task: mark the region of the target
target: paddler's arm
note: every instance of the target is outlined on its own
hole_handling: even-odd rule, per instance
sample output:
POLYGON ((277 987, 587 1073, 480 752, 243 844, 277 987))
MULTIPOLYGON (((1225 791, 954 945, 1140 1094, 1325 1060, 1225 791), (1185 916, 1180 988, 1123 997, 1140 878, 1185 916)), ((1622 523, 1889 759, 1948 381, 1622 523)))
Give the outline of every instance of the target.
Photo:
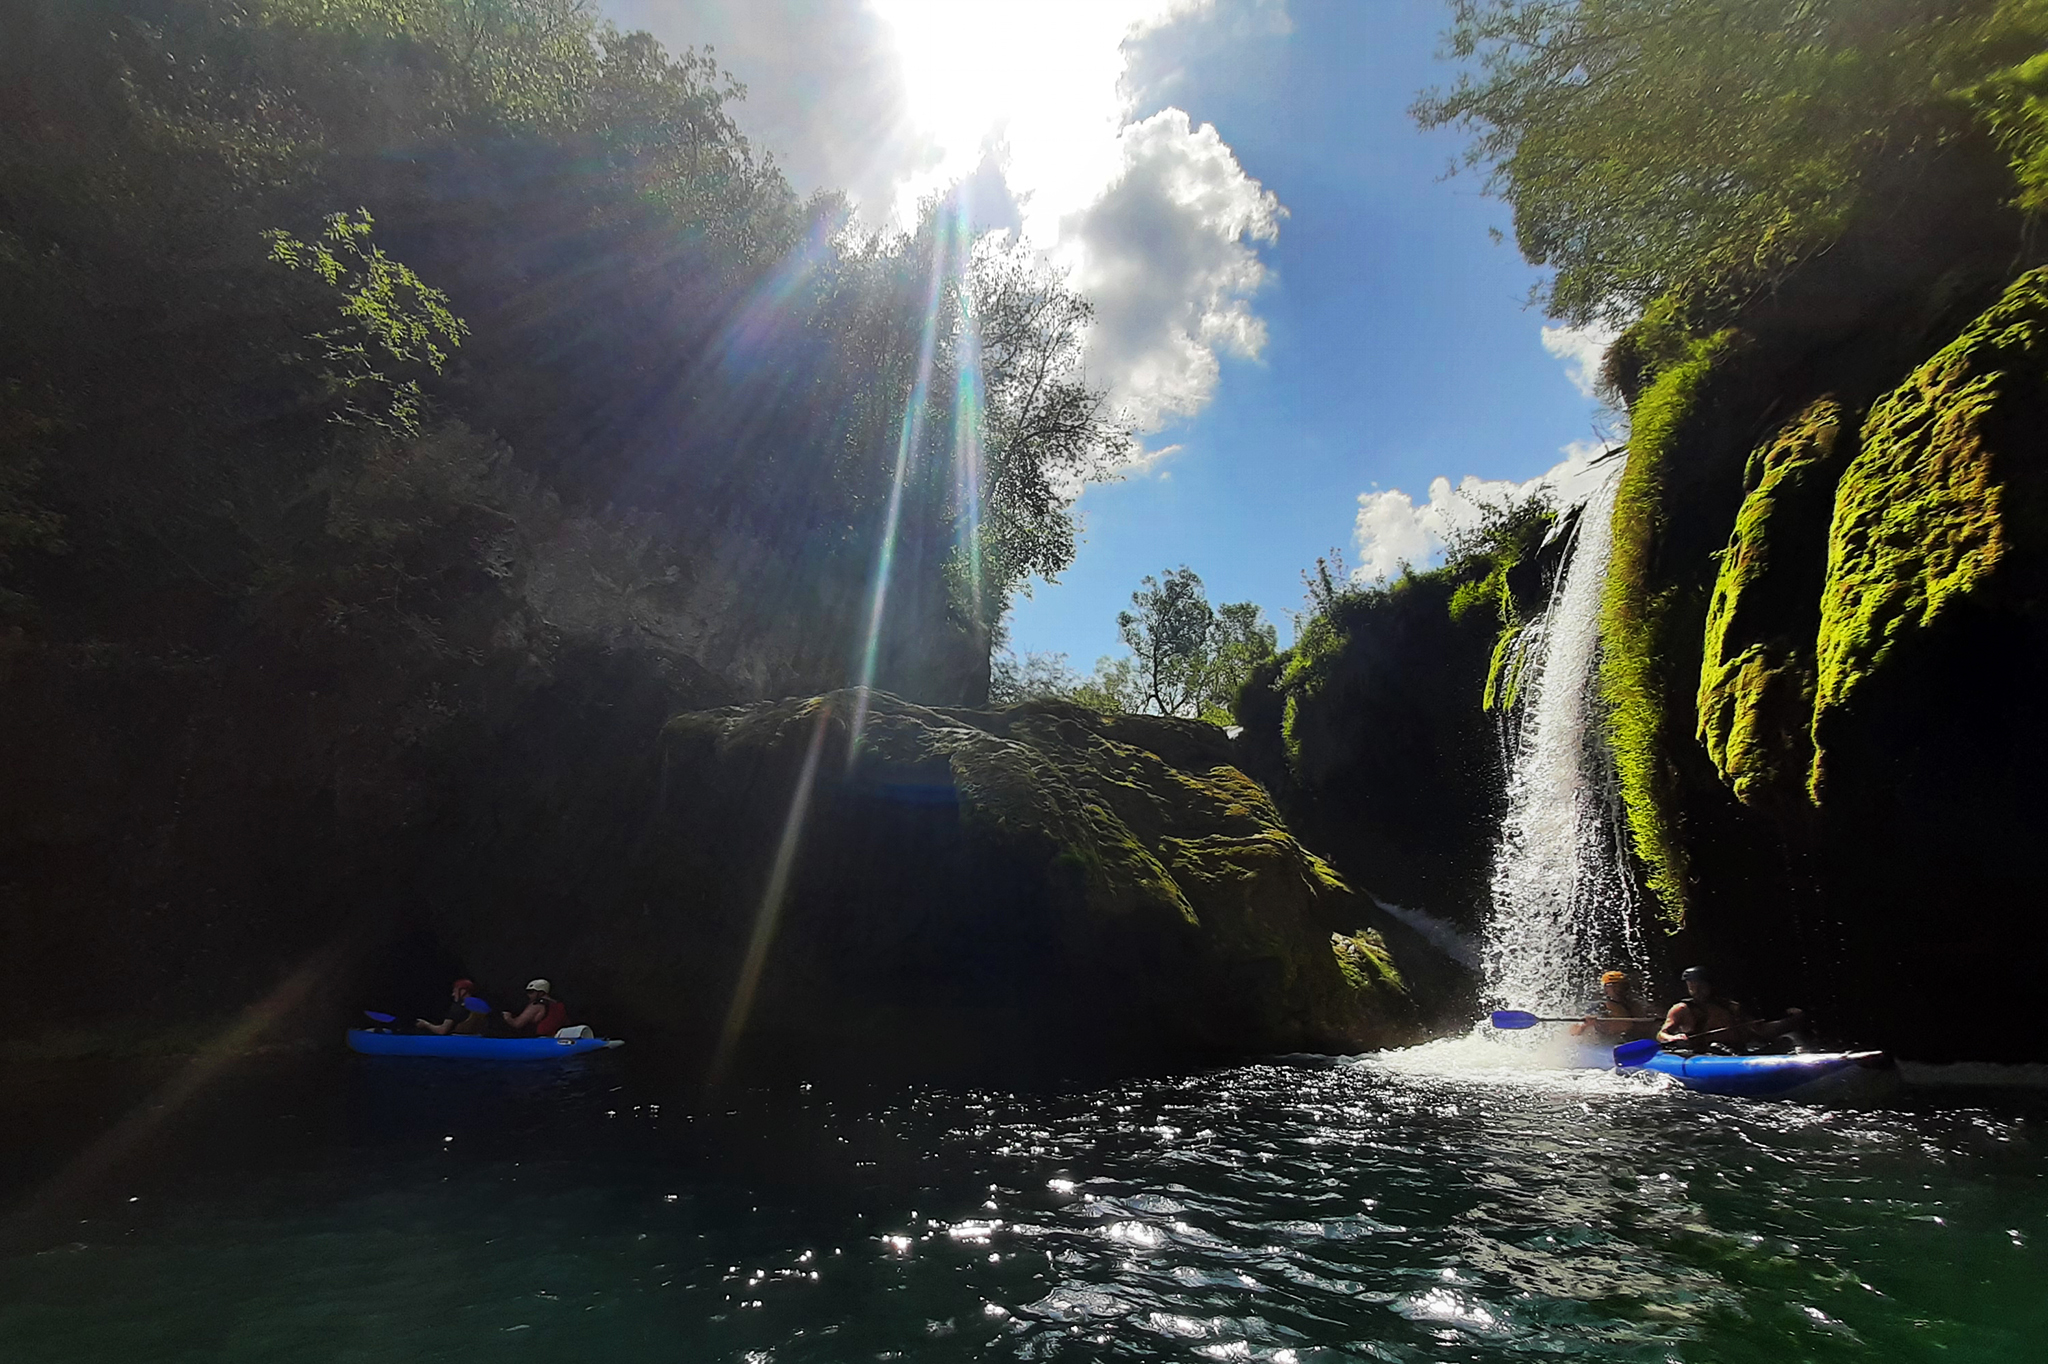
POLYGON ((1657 1041, 1667 1044, 1680 1043, 1689 1041, 1691 1021, 1689 1004, 1682 1002, 1672 1006, 1656 1036, 1657 1041))
POLYGON ((1780 1036, 1798 1029, 1805 1024, 1804 1009, 1792 1008, 1787 1010, 1786 1017, 1766 1023, 1756 1024, 1754 1030, 1758 1035, 1773 1037, 1780 1036))

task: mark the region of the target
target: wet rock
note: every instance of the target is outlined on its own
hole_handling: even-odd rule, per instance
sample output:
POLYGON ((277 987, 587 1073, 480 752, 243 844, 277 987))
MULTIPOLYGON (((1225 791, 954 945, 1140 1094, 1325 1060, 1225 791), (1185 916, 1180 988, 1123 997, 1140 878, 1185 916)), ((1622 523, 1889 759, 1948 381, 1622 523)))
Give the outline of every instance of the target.
POLYGON ((1199 722, 1102 715, 1067 703, 1033 703, 1001 711, 944 709, 846 692, 679 715, 664 730, 662 784, 639 902, 599 911, 548 946, 572 971, 606 978, 615 1008, 706 1067, 989 1072, 1008 1061, 1038 1064, 1194 1061, 1298 1050, 1353 1051, 1411 1039, 1415 1006, 1376 929, 1376 910, 1288 832, 1263 788, 1236 768, 1223 731, 1199 722))

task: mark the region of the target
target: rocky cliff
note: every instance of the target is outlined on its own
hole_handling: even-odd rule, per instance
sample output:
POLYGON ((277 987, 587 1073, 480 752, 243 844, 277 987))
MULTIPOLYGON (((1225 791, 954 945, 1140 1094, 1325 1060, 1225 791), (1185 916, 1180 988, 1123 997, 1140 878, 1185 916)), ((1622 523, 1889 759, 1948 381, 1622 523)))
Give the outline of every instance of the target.
MULTIPOLYGON (((1417 1038, 1419 1015, 1374 908, 1286 830, 1266 793, 1240 770, 1221 731, 1199 722, 1105 716, 1058 702, 990 712, 918 706, 887 695, 839 691, 824 696, 682 714, 662 730, 659 764, 640 775, 648 805, 627 821, 570 811, 568 827, 550 831, 560 912, 535 912, 531 862, 431 914, 438 939, 478 969, 508 979, 541 962, 605 1016, 674 1051, 685 1069, 781 1067, 812 1071, 992 1074, 1032 1068, 1203 1061, 1285 1050, 1350 1051, 1417 1038)), ((528 832, 508 828, 498 842, 510 851, 528 832)))
MULTIPOLYGON (((2035 1057, 2038 1044, 1950 1007, 1958 990, 1996 1000, 2022 996, 2048 939, 2032 904, 2043 876, 2029 845, 2048 739, 2033 685, 2048 654, 2042 419, 2048 403, 2042 274, 1930 252, 1948 268, 1862 275, 1832 266, 1831 291, 1859 285, 1865 311, 1795 336, 1760 320, 1722 332, 1653 451, 1690 486, 1646 491, 1631 576, 1610 582, 1611 626, 1646 620, 1619 648, 1645 662, 1636 675, 1608 674, 1638 716, 1627 815, 1677 953, 1711 959, 1773 1004, 1805 1000, 1845 1035, 1923 1055, 2035 1057)), ((1670 381, 1660 373, 1636 397, 1638 412, 1670 381)))

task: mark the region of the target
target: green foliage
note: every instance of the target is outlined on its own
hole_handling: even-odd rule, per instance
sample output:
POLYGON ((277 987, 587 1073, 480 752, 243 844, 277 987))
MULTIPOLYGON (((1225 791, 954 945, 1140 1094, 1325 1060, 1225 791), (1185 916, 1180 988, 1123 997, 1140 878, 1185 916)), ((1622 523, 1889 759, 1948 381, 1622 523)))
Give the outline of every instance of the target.
POLYGON ((587 0, 255 0, 247 9, 253 22, 293 34, 311 34, 400 46, 418 55, 433 76, 432 94, 453 116, 469 121, 548 129, 567 128, 591 99, 599 82, 599 59, 592 42, 599 34, 596 7, 587 0))
POLYGON ((1051 579, 1073 561, 1076 529, 1068 508, 1084 482, 1103 477, 1127 452, 1132 441, 1129 426, 1105 408, 1106 392, 1087 383, 1083 367, 1085 334, 1093 319, 1093 308, 1053 270, 1013 239, 995 235, 974 244, 964 292, 967 315, 963 334, 972 351, 958 360, 978 379, 985 407, 980 435, 988 509, 978 525, 977 550, 983 578, 982 609, 990 621, 1006 607, 1012 593, 1034 574, 1051 579))
POLYGON ((1488 712, 1513 709, 1518 702, 1523 652, 1516 646, 1541 603, 1521 600, 1512 585, 1512 577, 1520 566, 1533 561, 1557 521, 1555 497, 1548 489, 1539 487, 1528 496, 1479 501, 1477 519, 1457 529, 1448 540, 1445 569, 1454 577, 1464 577, 1450 599, 1449 612, 1454 624, 1483 612, 1497 622, 1498 630, 1480 702, 1488 712))
MULTIPOLYGON (((2048 53, 2037 52, 1957 92, 1976 113, 2007 155, 2020 190, 2014 204, 2032 215, 2048 209, 2048 53)), ((2043 0, 2004 0, 1983 35, 1984 46, 2001 49, 2010 44, 2037 47, 2048 41, 2048 3, 2043 0)))
POLYGON ((733 119, 742 88, 704 53, 671 56, 646 33, 617 33, 580 0, 0 0, 0 86, 0 182, 8 186, 0 247, 0 381, 49 398, 38 410, 84 415, 13 466, 9 488, 35 463, 81 557, 237 596, 271 518, 382 438, 418 439, 446 418, 511 439, 511 460, 560 503, 600 508, 672 544, 737 535, 766 550, 760 609, 824 622, 802 665, 828 677, 861 616, 846 598, 871 583, 885 538, 892 577, 882 660, 974 649, 1015 588, 1072 560, 1072 497, 1117 461, 1129 436, 1079 370, 1088 303, 1013 247, 973 240, 956 203, 935 199, 914 232, 862 238, 834 195, 801 202, 733 119))
POLYGON ((1664 747, 1668 692, 1659 664, 1670 591, 1652 588, 1655 549, 1664 519, 1663 493, 1667 462, 1677 457, 1679 443, 1714 367, 1734 343, 1732 332, 1693 341, 1687 359, 1662 370, 1631 410, 1632 429, 1628 461, 1616 493, 1612 524, 1613 548, 1602 600, 1601 688, 1608 707, 1608 734, 1635 849, 1668 918, 1681 921, 1686 907, 1686 856, 1670 814, 1672 794, 1664 747))
MULTIPOLYGON (((1425 127, 1458 126, 1473 134, 1465 159, 1512 208, 1517 242, 1528 261, 1556 271, 1541 296, 1552 314, 1580 324, 1599 318, 1623 324, 1653 300, 1687 287, 1709 304, 1747 294, 1834 240, 1857 213, 1882 203, 1912 159, 1971 129, 1970 110, 1946 93, 2039 49, 2039 26, 1994 13, 1989 0, 1455 0, 1448 55, 1473 64, 1453 88, 1420 98, 1414 112, 1425 127)), ((2007 117, 2013 129, 2033 116, 2016 110, 2007 117)))
POLYGON ((1156 578, 1147 575, 1132 599, 1135 610, 1119 613, 1118 629, 1131 655, 1127 669, 1118 669, 1108 660, 1098 667, 1098 676, 1112 693, 1135 691, 1142 708, 1159 715, 1177 715, 1225 723, 1243 681, 1254 665, 1273 655, 1277 632, 1254 603, 1233 603, 1211 608, 1198 575, 1184 566, 1156 578))
POLYGON ((469 327, 449 309, 446 293, 423 284, 413 271, 370 242, 374 220, 366 208, 352 218, 346 211, 329 215, 321 238, 309 244, 280 229, 269 231, 270 259, 292 270, 313 272, 338 296, 342 326, 316 333, 310 339, 320 344, 321 377, 332 392, 346 401, 341 420, 364 423, 397 433, 418 434, 424 398, 417 374, 422 370, 441 375, 450 349, 459 346, 469 327))
POLYGON ((1498 635, 1488 666, 1482 705, 1489 712, 1515 710, 1520 700, 1520 685, 1526 652, 1519 647, 1526 627, 1526 622, 1517 621, 1503 627, 1498 635))
POLYGON ((1843 437, 1847 416, 1833 396, 1811 403, 1750 456, 1745 475, 1745 497, 1727 548, 1720 554, 1717 579, 1707 615, 1697 703, 1698 736, 1737 800, 1756 806, 1770 797, 1803 793, 1808 766, 1814 693, 1812 633, 1824 571, 1824 537, 1818 533, 1832 504, 1836 480, 1854 444, 1843 437))
POLYGON ((1987 591, 2014 546, 2015 521, 2034 500, 2013 495, 2016 482, 2038 482, 2037 412, 2048 383, 2048 269, 2021 275, 1998 302, 1869 412, 1859 446, 1837 489, 1819 626, 1811 796, 1818 802, 1824 793, 1826 766, 1824 742, 1830 711, 1850 706, 1871 675, 1962 603, 1987 591))

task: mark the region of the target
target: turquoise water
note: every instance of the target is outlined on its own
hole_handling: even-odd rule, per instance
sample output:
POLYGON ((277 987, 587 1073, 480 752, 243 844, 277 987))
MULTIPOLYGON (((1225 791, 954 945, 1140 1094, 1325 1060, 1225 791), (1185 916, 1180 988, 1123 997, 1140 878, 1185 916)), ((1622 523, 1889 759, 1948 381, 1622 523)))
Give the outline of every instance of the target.
POLYGON ((804 1361, 1013 1359, 1854 1361, 2048 1359, 2048 1111, 2032 1098, 1949 1094, 1860 1110, 1739 1103, 1677 1093, 1648 1078, 1488 1069, 1453 1045, 1386 1060, 1283 1062, 1060 1093, 774 1087, 696 1101, 667 1097, 619 1056, 543 1072, 342 1058, 245 1068, 154 1114, 139 1079, 71 1068, 9 1079, 8 1241, 0 1254, 0 1357, 25 1361, 395 1361, 473 1359, 804 1361), (73 1164, 91 1137, 138 1110, 121 1143, 73 1164))

